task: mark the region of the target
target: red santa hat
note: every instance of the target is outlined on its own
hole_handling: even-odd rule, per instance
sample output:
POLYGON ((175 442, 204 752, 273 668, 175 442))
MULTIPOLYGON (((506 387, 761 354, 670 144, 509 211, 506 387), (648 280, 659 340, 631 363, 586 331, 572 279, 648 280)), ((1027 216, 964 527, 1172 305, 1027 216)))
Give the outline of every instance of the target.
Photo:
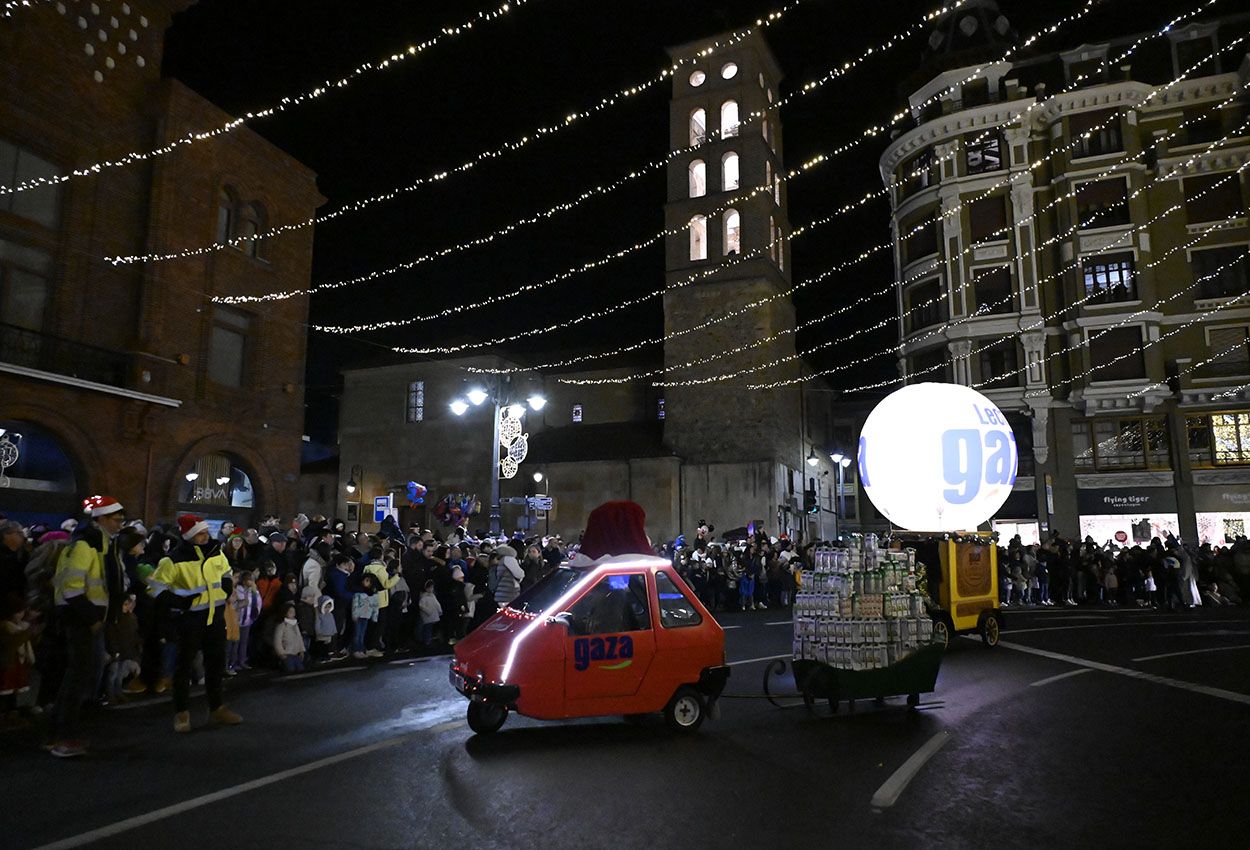
POLYGON ((123 506, 115 499, 111 497, 99 495, 95 495, 88 498, 83 501, 84 513, 91 516, 93 519, 123 510, 123 506))
POLYGON ((652 547, 645 533, 645 512, 641 506, 631 500, 608 501, 592 511, 588 519, 580 550, 582 555, 594 559, 607 555, 640 554, 652 554, 652 547))
POLYGON ((191 540, 198 534, 204 531, 208 531, 208 524, 202 517, 191 514, 179 516, 178 521, 179 530, 182 538, 187 541, 191 540))

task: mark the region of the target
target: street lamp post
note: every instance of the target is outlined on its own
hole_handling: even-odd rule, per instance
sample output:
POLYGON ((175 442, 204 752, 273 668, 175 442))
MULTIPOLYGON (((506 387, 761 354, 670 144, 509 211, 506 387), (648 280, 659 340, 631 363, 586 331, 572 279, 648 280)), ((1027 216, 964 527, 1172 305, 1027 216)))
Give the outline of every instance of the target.
MULTIPOLYGON (((550 479, 540 471, 533 474, 533 479, 536 483, 544 483, 544 497, 550 497, 550 479)), ((548 508, 545 514, 545 536, 550 538, 550 508, 548 508)))
POLYGON ((842 527, 843 513, 843 501, 844 469, 852 462, 850 458, 839 452, 831 455, 831 459, 835 465, 837 473, 835 523, 835 539, 839 538, 842 527))
MULTIPOLYGON (((465 399, 457 398, 450 403, 450 408, 455 415, 462 416, 469 410, 470 405, 477 407, 490 400, 493 411, 490 475, 491 479, 491 489, 489 515, 490 533, 497 537, 502 531, 502 518, 500 494, 501 438, 501 413, 506 407, 512 417, 518 419, 524 414, 525 407, 517 402, 508 403, 504 400, 501 388, 498 384, 492 394, 480 387, 473 387, 466 394, 465 399)), ((528 407, 535 411, 541 410, 546 403, 546 399, 540 394, 532 394, 527 399, 528 407)))
MULTIPOLYGON (((345 486, 345 489, 349 497, 354 496, 363 486, 363 466, 359 465, 352 465, 350 469, 349 479, 345 486)), ((361 501, 358 496, 356 500, 357 506, 357 534, 361 533, 362 526, 361 505, 361 501)))

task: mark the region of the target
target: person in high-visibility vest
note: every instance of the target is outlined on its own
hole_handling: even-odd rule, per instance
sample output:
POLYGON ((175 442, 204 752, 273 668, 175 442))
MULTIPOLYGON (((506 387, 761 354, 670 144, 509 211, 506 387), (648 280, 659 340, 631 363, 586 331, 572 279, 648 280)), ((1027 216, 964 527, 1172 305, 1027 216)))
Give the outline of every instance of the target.
MULTIPOLYGON (((114 498, 96 495, 84 500, 84 510, 92 519, 90 526, 79 526, 57 563, 53 581, 57 617, 63 631, 66 647, 66 669, 57 695, 53 719, 53 735, 48 748, 54 756, 65 758, 84 755, 87 749, 79 734, 79 723, 83 701, 95 695, 90 693, 100 655, 103 651, 103 630, 110 607, 110 596, 119 597, 124 591, 124 567, 113 543, 126 521, 123 506, 114 498)), ((120 599, 116 599, 115 607, 120 608, 120 599)))
POLYGON ((230 566, 218 543, 212 540, 206 523, 202 517, 187 514, 177 520, 183 542, 159 562, 157 568, 148 579, 149 593, 167 602, 176 630, 178 655, 173 685, 175 712, 174 731, 190 732, 189 703, 193 661, 197 653, 203 652, 206 693, 212 722, 221 725, 236 725, 243 719, 223 704, 222 688, 226 659, 226 623, 224 608, 233 589, 230 566))

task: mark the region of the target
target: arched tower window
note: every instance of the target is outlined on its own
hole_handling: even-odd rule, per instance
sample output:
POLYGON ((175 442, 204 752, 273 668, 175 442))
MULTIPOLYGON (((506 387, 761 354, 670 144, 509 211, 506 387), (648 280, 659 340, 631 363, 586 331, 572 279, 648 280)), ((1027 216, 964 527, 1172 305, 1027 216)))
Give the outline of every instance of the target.
POLYGON ((222 187, 219 191, 218 198, 216 232, 216 243, 225 244, 231 240, 235 223, 235 199, 231 190, 227 187, 222 187))
POLYGON ((740 186, 740 179, 739 156, 736 152, 727 152, 722 159, 722 191, 737 190, 740 186))
POLYGON ((741 218, 739 212, 734 209, 727 209, 724 215, 724 253, 726 256, 741 254, 741 218))
POLYGON ((690 260, 707 260, 707 217, 702 215, 696 215, 689 222, 690 240, 690 260))
POLYGON ((263 205, 256 203, 243 205, 240 211, 238 227, 239 249, 250 256, 257 258, 263 258, 262 246, 264 241, 255 237, 264 232, 265 226, 265 211, 263 205))
POLYGON ((700 159, 696 159, 690 163, 689 170, 689 196, 692 198, 705 196, 706 192, 706 163, 700 159))
POLYGON ((689 145, 696 145, 701 144, 706 141, 707 133, 707 122, 706 111, 702 108, 697 108, 691 112, 689 126, 689 145))
POLYGON ((721 107, 720 118, 720 132, 722 138, 736 137, 738 135, 739 123, 739 111, 737 102, 733 100, 728 100, 723 103, 721 107))

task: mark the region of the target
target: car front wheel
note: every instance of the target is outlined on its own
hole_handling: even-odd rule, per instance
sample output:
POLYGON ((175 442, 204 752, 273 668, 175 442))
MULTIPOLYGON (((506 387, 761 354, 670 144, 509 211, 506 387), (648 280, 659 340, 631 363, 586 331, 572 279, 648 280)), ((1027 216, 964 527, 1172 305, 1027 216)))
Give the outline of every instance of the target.
POLYGON ((468 706, 467 719, 468 725, 475 734, 492 734, 502 727, 508 716, 508 707, 485 702, 477 701, 471 701, 468 706))

